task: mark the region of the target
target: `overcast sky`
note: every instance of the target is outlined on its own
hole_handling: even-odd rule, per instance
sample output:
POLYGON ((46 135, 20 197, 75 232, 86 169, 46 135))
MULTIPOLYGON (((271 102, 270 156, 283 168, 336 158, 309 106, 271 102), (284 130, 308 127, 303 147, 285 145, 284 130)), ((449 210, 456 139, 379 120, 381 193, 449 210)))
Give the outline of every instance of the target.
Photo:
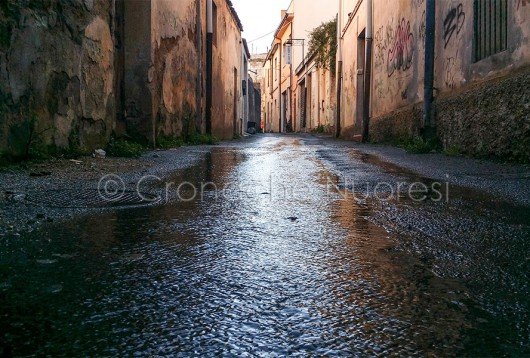
POLYGON ((243 24, 244 30, 243 36, 247 39, 249 48, 252 53, 265 53, 273 40, 273 33, 279 24, 281 15, 281 9, 287 9, 291 0, 231 0, 243 24), (259 40, 255 40, 267 34, 269 35, 259 40))

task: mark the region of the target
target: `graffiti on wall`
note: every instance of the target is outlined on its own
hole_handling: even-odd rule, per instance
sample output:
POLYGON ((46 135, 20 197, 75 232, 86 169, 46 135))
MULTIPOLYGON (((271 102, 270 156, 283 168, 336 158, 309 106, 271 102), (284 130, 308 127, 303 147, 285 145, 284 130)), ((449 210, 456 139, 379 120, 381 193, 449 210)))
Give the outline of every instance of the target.
POLYGON ((528 4, 526 3, 530 3, 530 0, 518 0, 517 5, 517 10, 518 10, 522 7, 524 7, 528 4))
POLYGON ((411 67, 414 53, 414 36, 411 31, 410 21, 406 21, 404 18, 398 24, 394 33, 393 42, 388 51, 387 68, 388 76, 390 77, 394 74, 396 70, 406 71, 411 67))
POLYGON ((415 7, 419 7, 423 6, 423 5, 425 1, 426 0, 413 0, 413 6, 415 7))
POLYGON ((374 55, 374 64, 376 68, 381 67, 385 62, 386 42, 385 44, 384 37, 384 27, 382 26, 376 31, 374 39, 375 48, 374 55))
POLYGON ((443 23, 444 29, 443 36, 445 43, 443 48, 446 48, 455 34, 458 35, 461 31, 465 22, 466 15, 463 9, 463 4, 462 3, 450 9, 445 18, 443 23))
POLYGON ((374 54, 375 59, 374 63, 376 68, 382 67, 385 65, 389 47, 393 45, 395 37, 394 22, 392 18, 389 23, 385 26, 381 26, 375 33, 374 42, 375 49, 374 54))
POLYGON ((385 84, 383 80, 382 79, 378 79, 375 83, 375 87, 377 98, 381 99, 385 98, 387 91, 386 87, 385 89, 385 84))
POLYGON ((418 33, 419 31, 419 36, 422 46, 425 47, 426 31, 426 12, 427 11, 423 10, 421 22, 420 23, 418 33))
POLYGON ((444 66, 445 72, 444 79, 446 87, 452 89, 456 88, 457 82, 456 84, 457 72, 458 68, 457 65, 457 61, 455 57, 449 57, 444 60, 444 66))

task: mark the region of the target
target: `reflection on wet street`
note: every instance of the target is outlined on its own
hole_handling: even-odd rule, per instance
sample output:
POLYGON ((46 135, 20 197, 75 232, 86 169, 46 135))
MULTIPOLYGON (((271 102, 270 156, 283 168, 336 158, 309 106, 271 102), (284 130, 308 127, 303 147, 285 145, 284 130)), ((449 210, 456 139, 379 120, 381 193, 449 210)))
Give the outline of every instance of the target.
POLYGON ((214 148, 200 165, 174 174, 174 182, 214 183, 201 200, 186 202, 175 200, 160 206, 116 210, 77 219, 66 224, 53 224, 20 238, 4 238, 0 260, 1 343, 5 352, 17 355, 165 355, 179 352, 189 355, 316 355, 337 356, 393 354, 401 356, 454 355, 521 352, 518 347, 487 346, 488 335, 479 326, 493 318, 473 304, 474 298, 461 281, 436 276, 427 261, 395 248, 398 237, 368 220, 376 207, 329 189, 329 181, 338 180, 315 154, 315 149, 289 137, 264 137, 256 144, 214 148))

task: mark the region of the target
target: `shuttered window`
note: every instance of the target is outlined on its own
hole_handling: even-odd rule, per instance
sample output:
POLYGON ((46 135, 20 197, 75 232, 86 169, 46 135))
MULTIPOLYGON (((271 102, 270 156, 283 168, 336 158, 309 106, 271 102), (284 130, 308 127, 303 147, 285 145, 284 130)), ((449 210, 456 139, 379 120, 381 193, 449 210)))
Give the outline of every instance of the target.
POLYGON ((507 43, 508 37, 507 30, 508 26, 507 22, 508 16, 508 0, 474 0, 474 60, 478 61, 497 53, 501 52, 507 49, 507 43))

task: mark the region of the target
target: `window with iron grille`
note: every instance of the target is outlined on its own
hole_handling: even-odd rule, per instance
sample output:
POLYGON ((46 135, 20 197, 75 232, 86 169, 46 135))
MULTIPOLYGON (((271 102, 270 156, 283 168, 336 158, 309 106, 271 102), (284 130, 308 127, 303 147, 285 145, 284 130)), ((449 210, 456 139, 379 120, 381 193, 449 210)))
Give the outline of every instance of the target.
POLYGON ((474 58, 475 62, 507 49, 507 42, 508 36, 507 31, 508 27, 507 23, 508 15, 508 0, 474 0, 474 58))

